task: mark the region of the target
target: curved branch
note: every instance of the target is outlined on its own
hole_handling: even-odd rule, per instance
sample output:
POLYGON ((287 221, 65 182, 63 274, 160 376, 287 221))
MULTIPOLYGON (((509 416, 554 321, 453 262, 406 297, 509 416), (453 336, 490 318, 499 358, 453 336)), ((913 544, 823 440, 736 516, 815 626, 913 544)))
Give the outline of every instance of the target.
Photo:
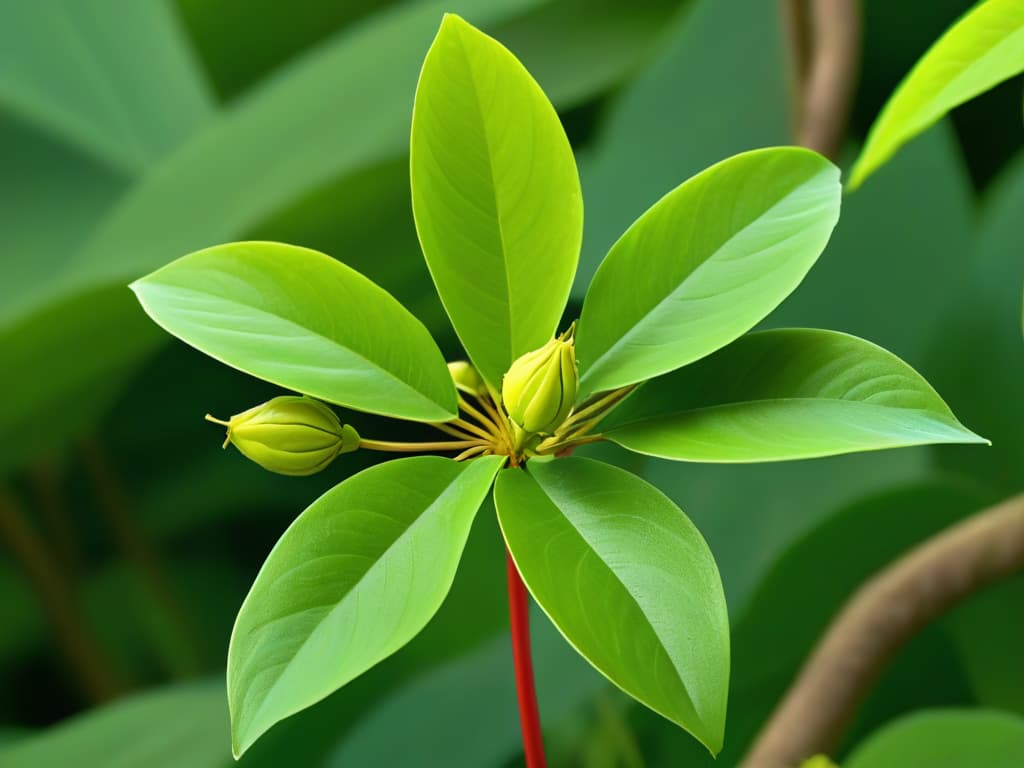
POLYGON ((861 41, 861 18, 858 0, 785 0, 784 18, 788 33, 794 75, 796 99, 796 139, 801 145, 815 150, 833 160, 837 158, 842 146, 859 70, 861 41))
POLYGON ((923 627, 969 596, 1024 569, 1024 493, 976 515, 923 542, 862 586, 836 617, 742 762, 742 768, 791 768, 812 755, 832 752, 862 701, 892 656, 923 627))

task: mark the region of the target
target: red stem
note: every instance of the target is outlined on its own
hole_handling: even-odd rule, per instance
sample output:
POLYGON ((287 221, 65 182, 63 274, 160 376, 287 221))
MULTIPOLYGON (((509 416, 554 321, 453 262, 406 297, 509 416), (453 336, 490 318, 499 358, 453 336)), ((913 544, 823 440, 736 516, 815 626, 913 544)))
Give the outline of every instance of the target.
POLYGON ((547 768, 540 725, 531 656, 527 591, 511 555, 507 553, 507 577, 512 644, 517 694, 525 758, 527 768, 547 768))

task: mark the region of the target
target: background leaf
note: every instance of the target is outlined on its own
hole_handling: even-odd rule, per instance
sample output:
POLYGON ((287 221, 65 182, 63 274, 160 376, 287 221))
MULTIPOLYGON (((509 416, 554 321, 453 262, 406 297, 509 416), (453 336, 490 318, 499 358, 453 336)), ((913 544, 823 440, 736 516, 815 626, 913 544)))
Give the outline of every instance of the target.
POLYGON ((184 684, 129 697, 97 710, 72 719, 42 734, 21 736, 12 746, 0 748, 0 767, 5 768, 37 768, 44 766, 87 765, 108 768, 173 768, 184 765, 196 768, 227 768, 231 763, 228 741, 229 730, 224 702, 223 683, 219 680, 184 684))
POLYGON ((474 516, 503 460, 496 456, 463 463, 435 457, 416 457, 387 462, 358 474, 318 499, 290 526, 267 559, 237 617, 228 658, 228 685, 234 753, 241 754, 274 723, 315 703, 406 644, 428 623, 450 589, 474 516))
POLYGON ((795 288, 822 251, 839 216, 838 170, 818 154, 798 148, 777 148, 748 152, 722 161, 677 187, 637 220, 611 250, 595 276, 585 300, 576 335, 581 379, 581 396, 637 382, 691 363, 732 341, 762 319, 795 288))
MULTIPOLYGON (((360 721, 327 761, 324 768, 346 768, 353 765, 412 766, 443 765, 447 768, 502 768, 521 754, 522 746, 513 670, 510 664, 512 649, 507 633, 466 655, 439 667, 399 688, 390 698, 360 721), (405 724, 401 738, 395 738, 396 722, 405 724)), ((531 622, 532 652, 542 721, 549 731, 581 708, 608 683, 580 658, 538 611, 531 622)))
POLYGON ((778 9, 758 0, 734 0, 729 5, 713 0, 698 0, 687 4, 665 31, 665 45, 649 66, 618 95, 601 121, 593 144, 577 153, 585 194, 586 213, 583 252, 572 296, 582 299, 601 260, 629 225, 670 189, 725 157, 760 147, 785 144, 789 139, 787 106, 790 102, 783 37, 778 9))
POLYGON ((132 284, 142 306, 161 327, 216 359, 278 385, 354 409, 421 421, 446 421, 457 414, 455 390, 444 360, 425 327, 389 294, 352 269, 316 251, 279 243, 251 242, 216 246, 186 256, 132 284))
POLYGON ((629 449, 663 458, 692 461, 749 462, 810 458, 850 452, 945 442, 985 442, 958 423, 942 399, 915 371, 892 354, 864 340, 840 333, 805 328, 750 333, 712 356, 682 370, 651 381, 610 416, 611 427, 602 429, 609 438, 629 449))
POLYGON ((909 765, 926 765, 930 768, 956 768, 973 765, 989 768, 1016 768, 1024 751, 1024 720, 998 711, 972 710, 934 710, 908 716, 886 727, 859 746, 843 764, 844 768, 904 768, 909 765))
POLYGON ((115 169, 136 173, 187 137, 214 114, 213 99, 169 3, 156 0, 143 0, 126 5, 113 0, 96 0, 87 7, 73 0, 49 0, 43 3, 16 4, 6 9, 4 23, 0 28, 0 104, 54 136, 71 143, 115 169))
POLYGON ((931 47, 896 90, 872 127, 860 157, 852 170, 848 184, 851 189, 857 187, 875 170, 889 159, 901 145, 931 125, 950 110, 1008 78, 1024 70, 1024 7, 1016 0, 988 0, 978 4, 931 47))
POLYGON ((556 330, 575 272, 582 234, 582 199, 573 154, 557 115, 538 84, 508 50, 455 15, 447 14, 425 60, 417 90, 411 144, 411 167, 413 206, 419 238, 439 294, 470 357, 489 384, 499 389, 502 376, 514 359, 543 345, 556 330))
POLYGON ((500 473, 494 490, 498 515, 509 549, 530 592, 567 639, 590 663, 630 695, 690 732, 714 754, 722 748, 729 668, 727 615, 720 579, 711 554, 696 528, 677 507, 650 485, 626 471, 588 459, 572 458, 529 462, 527 471, 508 469, 500 473))

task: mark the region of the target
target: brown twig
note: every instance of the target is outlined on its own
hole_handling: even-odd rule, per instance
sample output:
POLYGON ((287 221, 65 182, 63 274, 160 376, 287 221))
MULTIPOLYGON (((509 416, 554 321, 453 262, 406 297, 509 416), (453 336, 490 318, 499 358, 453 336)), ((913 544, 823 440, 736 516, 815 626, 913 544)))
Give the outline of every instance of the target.
POLYGON ((859 3, 855 0, 783 0, 783 17, 791 53, 795 100, 795 133, 798 143, 835 160, 841 149, 859 70, 861 38, 861 21, 859 3))
POLYGON ((835 618, 741 764, 743 768, 792 768, 811 755, 832 752, 868 692, 892 656, 923 627, 970 595, 1024 570, 1024 493, 977 514, 922 543, 863 585, 835 618))
POLYGON ((183 667, 175 671, 184 676, 194 674, 199 666, 194 649, 194 630, 187 611, 178 596, 159 555, 133 514, 127 493, 109 456, 97 438, 87 437, 79 442, 79 451, 85 467, 93 483, 103 516, 120 550, 131 565, 138 570, 143 583, 171 620, 179 633, 186 653, 182 658, 183 667))
POLYGON ((39 599, 54 631, 56 641, 67 661, 83 693, 95 703, 109 700, 124 690, 125 686, 114 666, 103 650, 81 612, 72 589, 46 545, 29 523, 17 499, 5 489, 0 489, 0 533, 24 571, 39 599))

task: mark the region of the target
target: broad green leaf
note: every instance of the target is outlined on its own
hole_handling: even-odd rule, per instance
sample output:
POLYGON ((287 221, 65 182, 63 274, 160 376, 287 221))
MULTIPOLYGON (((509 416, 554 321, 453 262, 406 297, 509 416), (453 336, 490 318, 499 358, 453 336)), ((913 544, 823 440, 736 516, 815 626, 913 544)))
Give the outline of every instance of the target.
POLYGON ((154 0, 124 3, 113 0, 94 0, 86 5, 76 0, 47 0, 6 5, 0 32, 0 106, 122 171, 138 173, 210 119, 214 104, 169 2, 154 0))
POLYGON ((907 768, 911 766, 926 766, 930 768, 963 768, 967 766, 990 768, 1019 768, 1024 752, 1024 719, 996 710, 972 709, 925 710, 900 719, 884 727, 859 746, 842 762, 843 768, 907 768))
POLYGON ((577 348, 581 377, 581 396, 634 383, 674 370, 707 355, 749 330, 794 290, 821 253, 838 218, 841 192, 836 168, 819 154, 799 148, 772 148, 744 153, 720 162, 677 187, 641 216, 612 248, 596 274, 585 299, 577 333, 577 348))
POLYGON ((14 744, 0 750, 0 768, 41 768, 45 766, 100 766, 106 768, 228 768, 232 763, 227 744, 229 728, 223 688, 218 681, 205 681, 158 689, 122 699, 101 708, 84 713, 37 734, 23 736, 14 744))
MULTIPOLYGON (((0 332, 0 358, 9 359, 11 343, 34 351, 19 375, 33 385, 19 390, 25 397, 0 399, 0 426, 42 418, 77 400, 80 392, 60 389, 61 381, 78 382, 92 363, 87 349, 44 344, 48 324, 79 303, 81 294, 108 290, 102 313, 68 320, 82 336, 97 339, 152 330, 152 324, 123 285, 179 256, 212 244, 243 239, 289 240, 335 253, 394 292, 403 290, 397 282, 383 282, 384 276, 398 270, 400 283, 412 286, 427 275, 425 268, 393 270, 396 261, 415 262, 416 239, 408 212, 408 179, 406 174, 404 210, 399 197, 369 218, 406 218, 400 242, 366 257, 376 259, 376 270, 365 270, 353 251, 364 250, 364 241, 344 241, 329 249, 317 232, 290 234, 263 227, 281 213, 322 194, 328 210, 362 210, 365 200, 352 204, 345 190, 356 190, 370 168, 403 163, 409 144, 408 124, 417 75, 443 10, 458 10, 490 30, 511 19, 545 25, 550 17, 533 11, 545 5, 537 0, 454 0, 397 6, 338 33, 246 93, 140 181, 113 210, 86 245, 60 257, 69 267, 61 273, 47 268, 47 282, 33 292, 11 291, 8 300, 0 303, 0 325, 11 333, 0 332)), ((537 56, 543 80, 568 99, 581 100, 588 92, 554 56, 537 56)), ((87 391, 108 401, 130 382, 121 371, 111 371, 87 391)), ((147 344, 131 352, 134 363, 158 347, 167 335, 153 332, 147 344)), ((579 37, 577 44, 600 47, 600 35, 595 30, 590 37, 579 37)), ((586 88, 607 87, 608 82, 589 79, 586 88)), ((435 299, 430 299, 430 317, 440 317, 435 299)), ((528 35, 529 26, 515 26, 518 36, 528 35)))
POLYGON ((808 329, 784 329, 750 333, 712 356, 673 374, 651 381, 613 415, 608 438, 631 450, 673 460, 723 462, 779 461, 934 443, 987 442, 962 426, 931 386, 914 370, 892 354, 862 339, 837 332, 808 329))
POLYGON ((883 164, 905 143, 934 123, 950 110, 1024 70, 1024 5, 1018 0, 987 0, 979 3, 943 35, 919 61, 896 90, 871 128, 865 145, 851 173, 848 185, 853 190, 883 164))
POLYGON ((228 657, 228 686, 234 754, 240 755, 262 734, 279 721, 319 701, 403 646, 421 631, 440 606, 450 588, 476 511, 484 498, 503 459, 495 457, 460 463, 437 457, 413 457, 377 465, 346 480, 317 500, 289 527, 266 560, 237 617, 228 657))
POLYGON ((347 266, 316 251, 278 243, 252 242, 216 246, 185 256, 131 285, 148 314, 169 332, 220 361, 281 386, 354 409, 415 420, 446 421, 457 413, 455 389, 442 357, 425 327, 385 291, 347 266))
POLYGON ((714 754, 722 748, 729 673, 729 632, 725 600, 714 559, 697 529, 669 499, 644 481, 623 470, 586 458, 528 462, 528 471, 510 468, 499 473, 494 493, 499 519, 512 556, 530 592, 567 639, 591 664, 631 696, 689 731, 714 754))
POLYGON ((988 191, 979 224, 979 234, 971 253, 959 256, 964 265, 956 285, 955 299, 941 307, 927 360, 930 379, 966 421, 992 440, 992 450, 979 453, 963 449, 944 452, 939 458, 943 466, 978 477, 984 477, 1008 494, 1021 492, 1021 468, 1024 455, 1024 400, 1020 396, 1020 384, 1024 377, 1021 331, 1020 283, 1024 282, 1024 264, 1020 245, 1024 236, 1024 154, 1018 154, 988 191), (965 371, 984 371, 982 375, 965 375, 965 371))
POLYGON ((413 209, 423 252, 443 302, 468 353, 486 380, 497 389, 511 361, 543 344, 553 335, 565 305, 577 264, 582 234, 582 199, 573 153, 554 109, 539 86, 511 52, 457 16, 448 13, 425 59, 416 94, 410 152, 413 209))
MULTIPOLYGON (((664 25, 664 41, 650 65, 624 88, 609 105, 592 142, 576 153, 586 197, 584 243, 572 296, 581 300, 601 260, 622 232, 667 190, 725 157, 755 148, 784 144, 790 140, 787 51, 777 4, 754 0, 697 0, 685 4, 672 22, 664 25)), ((632 14, 648 3, 617 4, 632 14)), ((553 57, 563 49, 559 42, 549 46, 553 57)), ((535 72, 532 60, 524 56, 525 63, 535 72)), ((549 94, 555 95, 544 79, 549 94)))

